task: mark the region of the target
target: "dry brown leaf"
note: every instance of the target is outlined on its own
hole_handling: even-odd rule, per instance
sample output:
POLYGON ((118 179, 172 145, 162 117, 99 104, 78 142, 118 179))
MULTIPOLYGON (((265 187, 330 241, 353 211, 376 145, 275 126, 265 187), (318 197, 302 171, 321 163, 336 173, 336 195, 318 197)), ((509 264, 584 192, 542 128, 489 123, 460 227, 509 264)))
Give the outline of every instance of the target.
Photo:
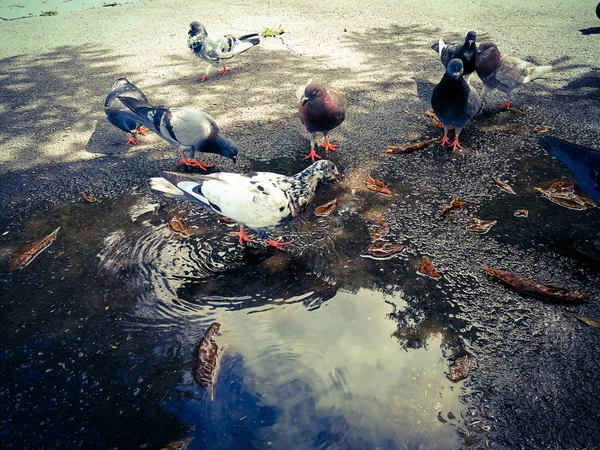
POLYGON ((90 203, 94 203, 101 202, 101 200, 99 200, 96 198, 92 196, 88 196, 85 192, 81 192, 83 198, 85 202, 90 203))
POLYGON ((337 198, 320 206, 315 209, 315 215, 320 216, 327 216, 334 212, 336 208, 337 204, 337 198))
POLYGON ((497 222, 496 220, 486 221, 476 218, 471 218, 467 225, 466 230, 470 232, 482 234, 486 234, 497 222))
POLYGON ((435 137, 434 139, 430 139, 418 142, 413 143, 409 143, 398 146, 390 146, 383 154, 395 154, 408 153, 413 151, 420 150, 425 148, 436 141, 435 137))
POLYGON ((528 213, 529 213, 527 209, 522 209, 514 211, 513 215, 516 217, 528 218, 528 213))
POLYGON ((371 245, 364 251, 359 255, 364 258, 368 258, 378 260, 385 260, 390 259, 403 253, 408 247, 404 245, 393 243, 386 241, 377 241, 371 245))
POLYGON ((203 387, 207 388, 212 401, 214 399, 214 386, 216 382, 218 368, 218 364, 220 356, 217 345, 213 338, 219 331, 221 325, 215 321, 207 329, 200 343, 198 352, 197 363, 195 373, 195 380, 203 387))
POLYGON ((516 193, 508 183, 503 181, 499 178, 493 178, 493 180, 500 188, 502 190, 510 194, 516 195, 516 193))
POLYGON ((169 444, 165 447, 160 450, 186 450, 191 442, 194 440, 194 437, 189 437, 187 438, 181 439, 177 441, 173 442, 169 444))
POLYGON ((187 223, 185 219, 185 218, 176 215, 170 220, 169 224, 172 229, 176 232, 181 233, 187 236, 189 236, 189 231, 187 223))
POLYGON ((448 377, 451 381, 459 381, 467 377, 469 369, 469 360, 468 355, 463 355, 465 356, 459 358, 455 360, 454 364, 450 368, 450 373, 448 377))
POLYGON ((541 192, 543 196, 547 198, 554 203, 567 208, 575 210, 585 210, 596 207, 596 204, 591 200, 585 197, 579 195, 574 192, 575 183, 571 182, 560 182, 560 181, 552 184, 548 189, 544 189, 536 187, 535 189, 541 192))
MULTIPOLYGON (((431 120, 434 126, 435 126, 439 129, 444 129, 444 127, 443 123, 441 123, 437 117, 437 116, 433 110, 427 110, 426 114, 431 120)), ((451 126, 450 129, 454 128, 454 126, 451 126)))
POLYGON ((525 115, 528 115, 524 112, 516 108, 512 107, 508 108, 508 111, 519 114, 527 116, 525 115))
POLYGON ((389 225, 383 221, 383 216, 381 216, 378 225, 372 225, 369 227, 369 231, 371 238, 371 242, 373 243, 377 241, 381 240, 389 233, 390 229, 389 225))
POLYGON ((52 233, 33 243, 26 245, 14 254, 11 257, 9 261, 9 271, 12 272, 16 270, 22 269, 31 263, 40 253, 51 245, 55 240, 60 229, 60 226, 52 232, 52 233))
POLYGON ((574 316, 575 318, 584 323, 588 325, 596 328, 600 328, 600 323, 598 323, 596 322, 581 316, 574 316))
POLYGON ((437 271, 434 266, 431 260, 427 259, 419 266, 418 273, 419 273, 433 279, 438 280, 439 280, 441 276, 437 271))
POLYGON ((552 130, 552 128, 547 126, 546 126, 539 125, 532 128, 531 132, 535 134, 536 133, 544 133, 544 132, 552 130))
POLYGON ((465 203, 465 202, 460 201, 456 196, 452 201, 443 208, 440 213, 440 217, 450 212, 458 210, 464 207, 465 203))
POLYGON ((580 303, 588 301, 591 296, 577 289, 571 290, 561 287, 550 285, 538 284, 531 280, 511 272, 498 270, 490 268, 484 267, 483 270, 523 293, 529 295, 539 298, 552 301, 561 301, 573 303, 580 303))
POLYGON ((383 194, 383 195, 387 196, 391 196, 391 191, 384 185, 382 181, 374 179, 369 174, 367 182, 367 188, 372 191, 383 194))

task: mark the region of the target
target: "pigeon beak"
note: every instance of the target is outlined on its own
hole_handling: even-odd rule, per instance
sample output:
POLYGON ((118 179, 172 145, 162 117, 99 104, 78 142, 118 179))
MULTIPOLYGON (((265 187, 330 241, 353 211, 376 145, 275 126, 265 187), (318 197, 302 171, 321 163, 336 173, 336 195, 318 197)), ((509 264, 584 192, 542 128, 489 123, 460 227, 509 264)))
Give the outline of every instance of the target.
POLYGON ((469 43, 469 47, 471 47, 473 45, 475 41, 474 40, 470 40, 468 41, 469 43))
POLYGON ((231 158, 234 164, 238 163, 237 162, 237 156, 233 155, 235 156, 231 156, 233 157, 231 158))
POLYGON ((307 103, 308 99, 308 97, 304 96, 301 98, 301 102, 303 105, 307 103))

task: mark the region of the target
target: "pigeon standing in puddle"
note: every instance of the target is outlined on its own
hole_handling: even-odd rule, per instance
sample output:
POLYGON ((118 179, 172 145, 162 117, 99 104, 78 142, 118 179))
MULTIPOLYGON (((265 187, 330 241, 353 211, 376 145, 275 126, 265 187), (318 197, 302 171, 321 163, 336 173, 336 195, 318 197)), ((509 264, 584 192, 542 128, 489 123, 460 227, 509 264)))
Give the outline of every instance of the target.
MULTIPOLYGON (((166 197, 195 202, 218 214, 240 223, 240 232, 233 233, 239 240, 240 245, 253 240, 245 234, 244 225, 259 232, 259 237, 264 238, 268 231, 286 224, 299 214, 313 198, 320 182, 339 180, 340 175, 334 163, 323 159, 313 164, 294 176, 287 176, 266 172, 240 174, 223 172, 206 175, 163 172, 161 178, 151 178, 151 189, 156 193, 166 197)), ((274 240, 268 240, 266 244, 283 251, 283 246, 289 244, 274 240)))

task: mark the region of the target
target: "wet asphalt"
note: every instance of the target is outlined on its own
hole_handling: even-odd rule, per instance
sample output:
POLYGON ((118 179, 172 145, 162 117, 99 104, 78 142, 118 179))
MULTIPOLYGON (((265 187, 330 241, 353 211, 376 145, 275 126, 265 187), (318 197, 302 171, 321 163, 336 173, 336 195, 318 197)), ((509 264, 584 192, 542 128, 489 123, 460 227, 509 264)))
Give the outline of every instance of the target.
MULTIPOLYGON (((465 350, 477 355, 477 369, 471 374, 468 397, 474 408, 473 415, 494 423, 488 437, 496 448, 600 448, 599 330, 583 326, 571 318, 578 314, 599 322, 600 267, 572 250, 576 242, 598 240, 598 209, 581 212, 560 208, 541 198, 534 188, 569 179, 569 173, 540 147, 531 129, 538 125, 552 127, 551 134, 579 144, 598 148, 600 72, 590 70, 599 64, 600 25, 593 2, 533 2, 507 1, 493 6, 466 1, 443 5, 438 2, 381 2, 359 5, 341 1, 209 3, 149 0, 127 5, 52 17, 40 17, 0 23, 0 32, 9 39, 0 51, 0 228, 11 232, 23 227, 29 213, 80 200, 81 191, 106 200, 133 193, 148 194, 147 179, 163 170, 176 170, 177 152, 166 143, 151 134, 136 148, 124 148, 125 135, 106 121, 101 105, 115 77, 126 76, 159 105, 197 107, 211 112, 225 136, 237 142, 241 154, 237 164, 212 155, 204 158, 224 171, 270 170, 290 174, 303 169, 310 141, 298 118, 295 90, 312 77, 345 92, 349 105, 348 118, 330 137, 341 148, 330 157, 347 177, 339 189, 360 189, 368 173, 390 185, 394 196, 382 206, 391 225, 423 255, 434 256, 439 267, 453 275, 447 288, 435 291, 429 301, 451 301, 450 313, 465 322, 457 331, 467 342, 465 350), (447 42, 459 42, 468 30, 477 30, 478 40, 493 39, 504 53, 556 67, 551 74, 514 92, 513 105, 527 115, 496 110, 505 97, 496 93, 488 98, 483 111, 461 134, 462 152, 454 153, 437 145, 407 155, 381 156, 386 147, 441 135, 424 114, 430 107, 431 91, 444 71, 431 46, 441 35, 447 42), (232 61, 233 72, 221 78, 214 72, 204 85, 195 80, 206 66, 185 48, 187 28, 192 18, 201 18, 210 30, 243 33, 281 24, 286 32, 278 38, 265 38, 260 45, 232 61), (519 296, 481 274, 482 265, 515 271, 543 282, 582 288, 593 295, 589 304, 581 306, 555 305, 519 296), (494 231, 484 237, 463 234, 466 216, 446 221, 437 218, 439 209, 455 196, 479 200, 470 204, 469 214, 500 220, 494 231), (519 195, 507 197, 490 180, 497 175, 508 181, 519 195), (531 210, 528 219, 514 218, 512 211, 523 208, 531 210)), ((426 300, 414 297, 415 307, 429 311, 426 300)), ((434 313, 423 322, 445 321, 434 313)), ((403 286, 410 297, 411 282, 403 286)))

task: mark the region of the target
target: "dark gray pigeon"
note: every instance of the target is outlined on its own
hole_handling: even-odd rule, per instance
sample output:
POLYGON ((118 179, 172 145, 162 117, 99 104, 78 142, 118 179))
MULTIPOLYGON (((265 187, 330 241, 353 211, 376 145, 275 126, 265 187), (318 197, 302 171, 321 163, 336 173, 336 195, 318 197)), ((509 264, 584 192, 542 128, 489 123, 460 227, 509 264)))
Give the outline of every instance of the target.
POLYGON ((512 91, 522 85, 540 77, 552 70, 552 66, 537 66, 532 63, 518 58, 502 56, 496 44, 490 41, 485 41, 480 44, 475 65, 477 73, 484 85, 482 92, 482 97, 494 89, 497 89, 507 94, 507 102, 498 106, 499 108, 510 109, 512 91))
POLYGON ((129 97, 118 96, 119 100, 133 112, 145 126, 156 133, 162 138, 178 149, 181 156, 179 163, 194 167, 199 167, 204 170, 214 166, 210 164, 205 164, 193 159, 196 151, 217 154, 236 160, 238 149, 230 140, 221 137, 219 127, 209 114, 200 110, 189 108, 176 108, 154 107, 145 101, 129 97), (190 155, 188 159, 185 154, 187 150, 190 155))
POLYGON ((433 44, 431 48, 439 53, 441 61, 446 68, 451 60, 457 58, 463 62, 463 72, 465 81, 469 82, 469 78, 472 73, 475 72, 475 63, 477 55, 476 35, 476 31, 469 31, 466 36, 464 44, 445 44, 442 38, 440 38, 439 43, 433 44))
POLYGON ((600 202, 600 151, 574 144, 552 136, 545 136, 540 140, 540 144, 547 150, 549 154, 557 158, 574 176, 577 182, 585 192, 595 200, 600 202))
POLYGON ((137 135, 145 135, 148 129, 143 127, 141 119, 122 103, 118 98, 120 96, 126 96, 148 102, 148 100, 141 90, 128 80, 126 77, 116 79, 105 101, 104 107, 107 118, 111 124, 127 133, 128 139, 125 145, 131 144, 136 146, 139 141, 137 135))
POLYGON ((236 37, 232 35, 219 36, 209 35, 203 25, 198 20, 191 23, 188 33, 188 46, 196 55, 209 63, 205 74, 196 79, 203 82, 207 78, 212 66, 218 67, 223 63, 223 70, 218 73, 222 76, 231 70, 224 65, 223 60, 230 59, 260 43, 260 39, 257 33, 252 33, 236 37))
POLYGON ((443 77, 439 84, 434 88, 431 101, 433 109, 437 117, 444 126, 444 134, 443 138, 440 142, 443 146, 451 144, 454 150, 462 148, 458 141, 462 128, 466 126, 472 119, 477 114, 481 111, 482 106, 482 102, 480 97, 475 90, 470 88, 463 76, 463 62, 459 59, 451 60, 443 77), (451 143, 447 136, 451 126, 455 127, 455 140, 451 143))
POLYGON ((346 115, 347 103, 345 97, 341 92, 331 89, 327 89, 321 85, 310 80, 305 87, 297 90, 296 95, 300 101, 299 108, 299 112, 300 118, 310 135, 311 147, 310 154, 304 158, 313 160, 322 158, 315 151, 315 144, 317 131, 323 133, 325 141, 322 147, 328 151, 334 151, 338 146, 330 143, 328 137, 328 133, 333 129, 340 125, 345 119, 346 115))
MULTIPOLYGON (((332 181, 340 178, 337 168, 331 161, 323 160, 313 164, 294 176, 287 176, 267 172, 249 173, 244 175, 233 173, 215 173, 208 175, 194 175, 163 172, 161 178, 151 178, 151 189, 156 193, 166 197, 195 202, 217 214, 231 219, 241 224, 240 231, 233 234, 239 237, 239 244, 252 241, 245 233, 244 226, 257 230, 261 238, 265 238, 268 231, 286 224, 299 214, 314 197, 320 181, 332 181)), ((268 245, 281 249, 284 244, 279 241, 268 241, 268 245)))

